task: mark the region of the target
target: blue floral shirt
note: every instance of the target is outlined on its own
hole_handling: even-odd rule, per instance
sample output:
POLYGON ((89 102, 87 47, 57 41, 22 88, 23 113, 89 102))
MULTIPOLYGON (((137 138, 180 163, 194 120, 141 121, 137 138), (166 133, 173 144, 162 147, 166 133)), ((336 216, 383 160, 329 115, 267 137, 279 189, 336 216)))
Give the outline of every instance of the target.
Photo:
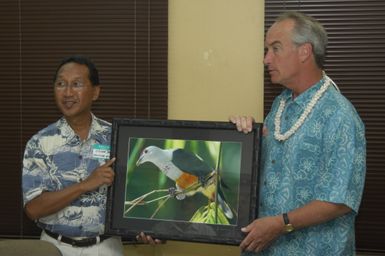
MULTIPOLYGON (((92 115, 92 122, 89 135, 87 139, 83 141, 76 135, 64 118, 60 119, 56 122, 43 129, 33 136, 28 142, 25 149, 23 164, 22 184, 24 205, 45 191, 57 191, 87 178, 92 172, 109 158, 109 151, 111 131, 111 125, 106 121, 99 119, 92 115)), ((86 193, 81 196, 63 209, 51 215, 39 219, 37 223, 40 227, 65 236, 74 237, 90 237, 95 236, 104 232, 104 224, 106 204, 106 188, 102 187, 94 191, 86 193)))
POLYGON ((355 255, 355 244, 354 221, 360 205, 364 184, 366 168, 366 151, 365 128, 353 105, 339 92, 331 85, 317 103, 301 127, 287 141, 279 142, 274 137, 274 120, 281 98, 287 102, 281 118, 281 134, 285 133, 298 119, 315 93, 323 83, 323 79, 313 86, 293 100, 291 91, 286 89, 274 101, 271 111, 265 121, 265 132, 262 142, 262 163, 260 183, 259 217, 279 215, 300 207, 314 200, 343 204, 353 209, 350 213, 325 223, 295 231, 281 236, 268 248, 257 255, 275 255, 294 256, 355 255))

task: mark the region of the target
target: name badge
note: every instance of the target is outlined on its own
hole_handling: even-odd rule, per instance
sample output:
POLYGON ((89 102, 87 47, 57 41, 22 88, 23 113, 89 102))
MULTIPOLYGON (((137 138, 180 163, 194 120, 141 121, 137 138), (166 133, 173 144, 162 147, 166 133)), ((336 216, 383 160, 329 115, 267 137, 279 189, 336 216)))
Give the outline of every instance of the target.
POLYGON ((92 146, 92 158, 95 159, 99 159, 106 160, 110 158, 110 147, 109 145, 95 144, 93 145, 92 146))

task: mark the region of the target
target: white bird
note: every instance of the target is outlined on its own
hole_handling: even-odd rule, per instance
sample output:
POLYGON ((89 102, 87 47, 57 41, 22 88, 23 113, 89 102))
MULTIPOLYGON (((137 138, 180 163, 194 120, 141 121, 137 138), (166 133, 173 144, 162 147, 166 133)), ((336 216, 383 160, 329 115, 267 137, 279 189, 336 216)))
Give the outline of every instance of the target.
POLYGON ((157 166, 162 173, 175 182, 176 186, 176 190, 182 192, 177 194, 177 199, 181 200, 185 198, 185 196, 191 196, 198 192, 200 192, 206 196, 210 201, 215 201, 217 198, 218 204, 228 219, 233 219, 233 214, 230 208, 224 199, 224 197, 221 186, 228 187, 219 180, 217 192, 217 175, 215 170, 211 168, 198 156, 182 149, 164 149, 154 146, 147 146, 142 152, 136 164, 138 166, 146 162, 150 162, 157 166))

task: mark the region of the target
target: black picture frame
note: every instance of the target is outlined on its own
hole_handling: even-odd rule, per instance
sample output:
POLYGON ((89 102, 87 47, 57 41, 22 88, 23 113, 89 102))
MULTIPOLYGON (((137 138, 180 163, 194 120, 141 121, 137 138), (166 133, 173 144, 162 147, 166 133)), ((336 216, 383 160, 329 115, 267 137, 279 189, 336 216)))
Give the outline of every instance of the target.
POLYGON ((237 131, 234 124, 227 122, 173 120, 146 120, 122 118, 114 118, 112 124, 111 157, 117 157, 113 167, 115 173, 114 184, 108 188, 105 230, 106 234, 121 236, 125 239, 133 239, 140 231, 159 239, 212 243, 234 245, 239 245, 245 235, 239 230, 256 218, 258 202, 258 177, 262 124, 254 124, 251 132, 246 134, 237 131), (165 162, 170 165, 161 167, 165 162), (200 164, 200 168, 194 168, 200 164))

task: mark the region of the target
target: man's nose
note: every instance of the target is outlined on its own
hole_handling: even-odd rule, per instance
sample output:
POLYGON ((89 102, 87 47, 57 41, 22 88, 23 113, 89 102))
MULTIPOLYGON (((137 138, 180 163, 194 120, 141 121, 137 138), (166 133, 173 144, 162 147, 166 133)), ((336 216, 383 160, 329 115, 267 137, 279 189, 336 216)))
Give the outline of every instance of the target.
POLYGON ((266 51, 263 61, 264 64, 267 65, 271 63, 271 55, 269 51, 266 51))
POLYGON ((64 94, 67 95, 72 95, 73 93, 73 86, 71 84, 67 84, 64 89, 64 94))

